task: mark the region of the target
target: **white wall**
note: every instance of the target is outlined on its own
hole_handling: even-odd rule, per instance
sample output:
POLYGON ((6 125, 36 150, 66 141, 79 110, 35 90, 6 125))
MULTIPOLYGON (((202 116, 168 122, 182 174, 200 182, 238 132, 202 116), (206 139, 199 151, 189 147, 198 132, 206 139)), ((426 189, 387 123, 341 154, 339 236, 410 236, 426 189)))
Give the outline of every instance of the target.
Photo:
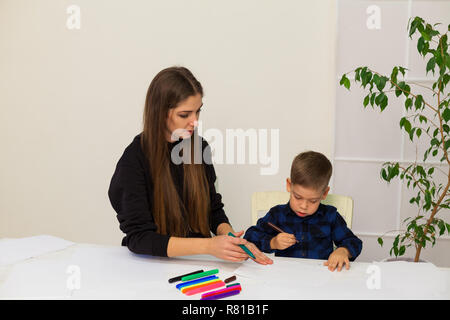
MULTIPOLYGON (((410 17, 420 16, 431 24, 441 22, 446 29, 450 19, 450 1, 370 1, 342 0, 338 2, 336 100, 336 126, 334 160, 335 173, 333 186, 336 193, 351 195, 355 202, 352 230, 364 241, 363 250, 358 260, 369 262, 389 257, 389 252, 396 232, 389 233, 381 248, 376 239, 388 231, 406 229, 402 222, 407 217, 416 216, 418 211, 417 206, 409 204, 409 199, 416 194, 406 187, 406 184, 397 179, 388 184, 380 178, 380 170, 383 163, 387 161, 406 163, 408 165, 416 160, 416 146, 418 162, 423 160, 424 147, 430 144, 425 134, 418 143, 411 143, 408 136, 401 132, 399 125, 400 118, 404 116, 404 99, 389 95, 389 105, 381 114, 378 108, 372 110, 370 105, 364 111, 363 100, 367 92, 352 81, 351 92, 338 84, 342 74, 361 66, 367 66, 390 77, 392 67, 400 65, 407 68, 406 79, 415 83, 411 88, 414 93, 423 95, 427 102, 436 101, 423 86, 431 87, 434 80, 433 73, 425 74, 426 61, 417 52, 417 35, 410 39, 407 32, 407 24, 410 17), (380 20, 379 29, 368 28, 366 23, 374 13, 368 6, 378 6, 380 20)), ((430 261, 439 266, 450 267, 450 237, 446 235, 440 238, 433 249, 428 246, 422 250, 421 258, 430 261)), ((438 217, 450 222, 449 210, 441 210, 438 217)), ((435 158, 429 157, 430 163, 439 164, 440 155, 435 158)), ((416 251, 412 248, 406 252, 407 256, 414 257, 416 251)), ((448 170, 448 166, 441 166, 444 170, 448 170)), ((435 175, 440 179, 438 170, 435 175)))
MULTIPOLYGON (((226 129, 280 129, 279 171, 267 177, 260 174, 261 165, 215 164, 227 214, 236 230, 250 227, 250 198, 253 191, 284 190, 292 159, 299 152, 309 149, 323 152, 335 163, 332 192, 352 195, 355 201, 353 229, 365 242, 359 261, 371 261, 388 257, 389 247, 380 248, 376 241, 377 236, 396 227, 408 208, 404 187, 395 181, 389 186, 379 179, 380 158, 410 160, 414 153, 397 127, 402 107, 401 102, 393 103, 382 114, 362 109, 362 93, 353 88, 351 93, 337 85, 340 75, 358 65, 371 64, 385 72, 395 64, 414 67, 410 74, 416 81, 429 82, 421 72, 423 62, 415 56, 406 36, 406 23, 409 15, 419 15, 427 19, 448 23, 449 1, 267 1, 172 0, 168 1, 109 1, 0 0, 0 143, 1 147, 0 178, 0 237, 21 237, 39 234, 50 234, 74 241, 117 245, 123 237, 107 195, 108 186, 116 164, 124 149, 142 128, 141 122, 146 90, 158 71, 171 65, 183 65, 191 69, 204 86, 203 130, 216 128, 225 134, 226 129), (382 9, 382 29, 373 32, 366 29, 367 5, 376 4, 382 9), (73 3, 81 8, 81 29, 72 31, 66 27, 67 9, 73 3), (390 50, 380 50, 378 44, 385 44, 390 50)), ((450 240, 440 240, 433 250, 424 249, 422 257, 442 266, 450 266, 450 240)))
POLYGON ((216 128, 225 133, 225 129, 280 129, 279 172, 271 176, 260 176, 260 165, 217 165, 216 169, 226 211, 235 229, 245 229, 250 226, 250 199, 252 192, 263 190, 284 190, 292 159, 297 153, 307 149, 321 151, 331 158, 333 149, 335 85, 335 29, 336 5, 334 1, 236 1, 193 0, 151 1, 107 1, 1 0, 0 5, 0 142, 1 146, 0 187, 0 237, 21 237, 39 234, 50 234, 73 241, 118 245, 122 237, 115 214, 107 196, 108 186, 116 164, 124 149, 142 129, 141 121, 146 91, 153 77, 163 68, 179 64, 188 67, 202 83, 205 93, 202 117, 204 129, 216 128), (77 4, 81 10, 81 27, 78 31, 66 28, 67 6, 77 4))

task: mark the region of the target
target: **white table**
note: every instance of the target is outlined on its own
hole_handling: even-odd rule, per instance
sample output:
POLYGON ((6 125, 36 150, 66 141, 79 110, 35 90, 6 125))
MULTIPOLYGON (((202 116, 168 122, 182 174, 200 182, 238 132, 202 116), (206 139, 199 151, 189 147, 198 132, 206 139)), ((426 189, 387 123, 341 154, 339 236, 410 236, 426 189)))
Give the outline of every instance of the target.
POLYGON ((250 260, 243 263, 226 262, 209 256, 193 256, 173 258, 164 258, 133 254, 125 247, 76 243, 62 250, 47 253, 0 267, 0 299, 130 299, 199 300, 200 295, 186 296, 175 288, 176 283, 169 284, 167 279, 200 269, 209 270, 219 268, 218 277, 223 280, 233 275, 237 275, 237 281, 242 285, 242 293, 225 299, 236 300, 264 300, 345 299, 450 299, 450 268, 438 268, 429 263, 427 270, 424 264, 409 263, 408 266, 382 263, 352 262, 350 270, 329 272, 323 265, 324 260, 285 258, 269 255, 274 261, 274 265, 262 266, 250 260))

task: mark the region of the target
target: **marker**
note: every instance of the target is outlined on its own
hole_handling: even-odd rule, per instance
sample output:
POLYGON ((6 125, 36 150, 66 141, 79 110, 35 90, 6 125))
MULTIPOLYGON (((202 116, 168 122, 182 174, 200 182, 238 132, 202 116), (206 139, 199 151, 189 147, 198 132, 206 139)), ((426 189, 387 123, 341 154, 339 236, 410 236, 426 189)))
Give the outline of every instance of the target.
POLYGON ((208 291, 212 289, 218 288, 223 286, 226 284, 222 281, 218 281, 210 284, 206 286, 192 289, 185 292, 183 293, 188 296, 203 292, 208 291))
MULTIPOLYGON (((256 259, 256 258, 251 252, 245 245, 239 245, 239 247, 241 247, 248 255, 254 259, 256 259)), ((228 235, 234 237, 236 237, 233 233, 229 232, 228 235)))
POLYGON ((231 291, 220 294, 208 296, 204 298, 201 298, 201 300, 215 300, 231 296, 236 295, 240 293, 240 290, 235 290, 231 291))
POLYGON ((203 270, 198 270, 196 271, 182 275, 169 279, 168 282, 171 283, 179 281, 181 281, 182 277, 184 277, 190 275, 200 273, 205 271, 203 270))
POLYGON ((198 279, 185 282, 180 283, 176 285, 176 288, 180 290, 185 287, 193 285, 216 279, 218 279, 218 277, 214 275, 210 276, 209 276, 198 279))
POLYGON ((208 296, 204 298, 201 298, 201 300, 215 300, 231 296, 236 295, 240 293, 240 290, 232 290, 234 291, 227 292, 220 294, 208 296))
POLYGON ((202 277, 211 275, 216 274, 220 271, 217 269, 213 269, 208 271, 194 274, 182 277, 181 279, 182 281, 186 281, 196 279, 202 277))
POLYGON ((219 282, 223 282, 219 279, 214 279, 209 281, 208 281, 197 284, 190 286, 182 288, 181 291, 183 293, 185 293, 191 290, 203 287, 208 286, 211 284, 219 282))
POLYGON ((228 283, 233 281, 236 280, 236 275, 235 277, 234 275, 224 280, 225 283, 228 283))
POLYGON ((240 285, 235 285, 237 286, 227 287, 222 289, 209 292, 202 294, 201 298, 206 298, 215 295, 222 294, 227 292, 239 290, 240 292, 242 289, 240 285))
POLYGON ((241 284, 239 283, 234 283, 232 284, 226 285, 227 289, 228 287, 237 286, 241 284))
MULTIPOLYGON (((268 225, 273 229, 278 232, 283 233, 287 233, 284 231, 280 228, 273 224, 269 222, 267 222, 267 226, 268 225)), ((299 242, 296 238, 296 243, 300 243, 299 242)))
POLYGON ((237 290, 242 291, 242 289, 240 285, 236 285, 238 286, 227 287, 223 289, 218 290, 209 292, 202 294, 201 298, 205 298, 216 295, 221 294, 232 291, 236 291, 237 290))

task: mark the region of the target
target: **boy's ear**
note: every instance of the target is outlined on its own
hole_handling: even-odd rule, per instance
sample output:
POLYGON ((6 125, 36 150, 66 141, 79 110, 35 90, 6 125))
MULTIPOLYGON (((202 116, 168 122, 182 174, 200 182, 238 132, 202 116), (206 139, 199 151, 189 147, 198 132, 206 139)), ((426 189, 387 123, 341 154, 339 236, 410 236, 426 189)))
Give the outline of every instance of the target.
POLYGON ((327 196, 330 189, 329 185, 325 190, 322 197, 322 200, 324 200, 327 196))
POLYGON ((291 193, 289 192, 291 192, 290 188, 291 190, 291 182, 290 178, 287 178, 286 181, 286 188, 287 192, 291 193))

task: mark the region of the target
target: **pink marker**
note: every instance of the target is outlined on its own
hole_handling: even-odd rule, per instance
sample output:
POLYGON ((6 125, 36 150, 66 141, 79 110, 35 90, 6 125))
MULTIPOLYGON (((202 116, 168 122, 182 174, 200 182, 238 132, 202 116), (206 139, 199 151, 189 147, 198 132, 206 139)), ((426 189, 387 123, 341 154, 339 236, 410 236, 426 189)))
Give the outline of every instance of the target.
POLYGON ((189 290, 188 290, 184 293, 189 296, 192 295, 203 292, 208 291, 212 289, 218 288, 223 286, 226 284, 222 281, 219 281, 203 287, 196 288, 189 290))

